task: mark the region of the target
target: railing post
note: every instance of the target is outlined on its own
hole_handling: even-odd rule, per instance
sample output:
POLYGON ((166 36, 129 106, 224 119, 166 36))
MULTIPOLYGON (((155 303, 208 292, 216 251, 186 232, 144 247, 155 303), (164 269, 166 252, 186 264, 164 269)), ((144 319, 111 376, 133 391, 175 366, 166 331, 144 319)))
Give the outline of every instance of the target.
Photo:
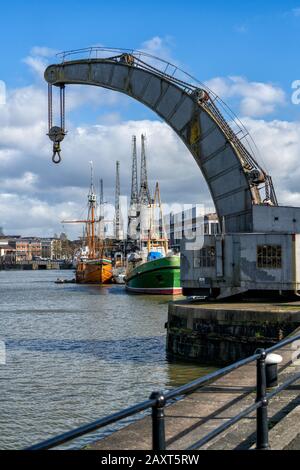
POLYGON ((268 402, 266 396, 266 365, 265 361, 266 357, 266 353, 264 349, 259 349, 255 352, 261 356, 257 360, 257 389, 256 402, 260 402, 261 406, 257 409, 256 420, 256 427, 257 431, 256 440, 256 450, 269 450, 268 423, 268 402))
POLYGON ((152 406, 152 450, 166 450, 165 435, 165 420, 164 409, 166 401, 163 392, 153 392, 150 397, 151 400, 155 399, 156 401, 155 405, 152 406))

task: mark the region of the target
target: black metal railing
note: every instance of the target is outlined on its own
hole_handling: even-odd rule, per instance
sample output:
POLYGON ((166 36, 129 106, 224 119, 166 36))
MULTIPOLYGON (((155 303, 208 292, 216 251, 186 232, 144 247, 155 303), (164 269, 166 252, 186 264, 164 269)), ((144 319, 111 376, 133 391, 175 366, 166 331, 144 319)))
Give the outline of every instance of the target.
POLYGON ((185 396, 241 367, 256 361, 257 366, 256 383, 256 398, 255 402, 190 446, 187 450, 194 450, 199 449, 227 429, 256 410, 256 449, 261 450, 265 450, 269 449, 268 424, 268 404, 270 400, 295 382, 300 379, 300 372, 295 374, 270 392, 267 394, 266 373, 266 359, 267 355, 300 339, 300 333, 299 335, 288 338, 265 350, 261 349, 257 350, 252 356, 248 357, 191 382, 165 393, 161 392, 153 392, 148 400, 113 414, 77 428, 29 447, 25 450, 45 450, 53 448, 127 418, 148 410, 152 409, 152 449, 156 451, 166 450, 165 427, 165 407, 173 400, 185 396))

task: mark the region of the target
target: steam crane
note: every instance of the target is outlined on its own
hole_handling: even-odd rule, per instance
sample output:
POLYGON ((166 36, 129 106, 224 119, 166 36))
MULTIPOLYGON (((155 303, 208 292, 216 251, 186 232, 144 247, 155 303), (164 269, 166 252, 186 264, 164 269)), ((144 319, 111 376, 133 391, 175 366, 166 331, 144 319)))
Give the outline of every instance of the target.
POLYGON ((115 194, 115 217, 114 221, 115 225, 115 236, 116 240, 121 240, 122 238, 122 222, 121 218, 120 201, 120 163, 118 160, 116 163, 116 173, 115 194))
POLYGON ((133 205, 137 205, 139 201, 138 188, 137 164, 137 154, 136 137, 134 134, 132 137, 132 173, 131 194, 131 199, 130 204, 133 205))
POLYGON ((139 203, 138 181, 137 168, 137 148, 136 137, 134 134, 132 137, 132 172, 131 191, 131 195, 129 212, 128 219, 128 239, 131 240, 135 239, 137 236, 137 222, 139 215, 138 207, 139 203))
POLYGON ((140 186, 139 201, 141 205, 148 206, 152 203, 148 184, 147 163, 146 152, 146 137, 143 133, 141 136, 141 167, 140 186))
MULTIPOLYGON (((98 86, 126 94, 147 106, 170 126, 187 147, 202 173, 210 191, 222 230, 220 234, 203 236, 194 246, 188 245, 183 241, 181 252, 181 283, 184 295, 207 295, 220 298, 249 291, 273 291, 297 295, 300 291, 300 207, 279 207, 271 177, 259 163, 255 146, 243 124, 217 95, 205 85, 173 64, 139 51, 96 47, 83 50, 66 52, 61 55, 61 62, 47 67, 45 77, 49 87, 49 136, 53 143, 53 161, 60 161, 60 145, 66 134, 64 113, 65 86, 76 84, 98 86), (61 114, 60 126, 53 126, 52 111, 52 86, 60 88, 61 114)), ((140 205, 151 203, 147 181, 145 141, 142 137, 142 155, 140 205)))
POLYGON ((139 241, 143 244, 147 241, 150 223, 151 215, 151 207, 152 201, 148 184, 147 160, 146 151, 146 137, 143 133, 141 136, 141 170, 140 181, 139 204, 139 223, 138 227, 139 241))

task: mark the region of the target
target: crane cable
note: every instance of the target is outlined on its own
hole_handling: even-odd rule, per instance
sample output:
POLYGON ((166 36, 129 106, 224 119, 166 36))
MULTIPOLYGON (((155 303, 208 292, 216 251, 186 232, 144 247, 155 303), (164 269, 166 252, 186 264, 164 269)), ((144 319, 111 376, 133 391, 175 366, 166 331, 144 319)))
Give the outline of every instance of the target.
POLYGON ((61 150, 60 143, 64 138, 66 134, 65 127, 65 84, 60 85, 60 126, 53 126, 53 101, 52 84, 49 84, 48 87, 48 135, 50 139, 53 143, 53 152, 52 159, 53 163, 58 164, 61 162, 61 150))

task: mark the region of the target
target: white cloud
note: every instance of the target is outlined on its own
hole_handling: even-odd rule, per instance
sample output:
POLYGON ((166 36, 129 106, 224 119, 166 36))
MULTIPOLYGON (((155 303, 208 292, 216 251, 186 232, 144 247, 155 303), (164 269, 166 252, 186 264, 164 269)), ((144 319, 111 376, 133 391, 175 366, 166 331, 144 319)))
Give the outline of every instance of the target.
POLYGON ((300 206, 300 195, 299 188, 300 170, 299 166, 300 140, 300 122, 294 122, 275 120, 271 121, 259 120, 248 118, 244 118, 243 122, 249 130, 260 150, 263 165, 273 178, 279 202, 286 205, 295 205, 300 206))
POLYGON ((6 103, 6 86, 4 81, 0 80, 0 106, 4 106, 6 103))
POLYGON ((32 48, 30 52, 30 55, 35 56, 47 57, 51 57, 55 56, 58 52, 57 50, 49 48, 50 47, 40 46, 36 46, 32 48))
POLYGON ((300 15, 300 7, 292 9, 292 14, 297 17, 299 17, 300 15))
MULTIPOLYGON (((142 132, 147 134, 148 171, 152 190, 157 179, 160 183, 162 199, 164 203, 204 203, 211 207, 211 201, 206 184, 195 162, 181 141, 167 125, 157 120, 122 120, 122 106, 127 104, 127 98, 119 94, 94 87, 67 87, 67 126, 69 131, 62 145, 63 163, 57 167, 51 163, 52 146, 47 136, 47 91, 42 75, 44 65, 47 61, 47 51, 33 50, 32 60, 26 60, 26 64, 38 74, 38 81, 33 85, 13 90, 9 89, 7 93, 7 104, 0 109, 0 225, 8 232, 12 231, 23 234, 49 235, 62 230, 61 220, 80 216, 84 214, 89 177, 89 161, 94 160, 96 178, 104 178, 106 199, 112 203, 114 198, 115 162, 121 160, 121 193, 130 195, 131 137, 135 133, 139 137, 142 132), (105 107, 105 113, 96 125, 86 125, 82 116, 80 125, 75 125, 72 119, 86 105, 96 108, 101 105, 105 107)), ((216 77, 208 82, 209 86, 226 100, 235 100, 239 102, 243 120, 261 151, 266 168, 273 176, 280 203, 300 205, 298 158, 300 151, 300 123, 276 120, 268 121, 257 118, 269 114, 285 102, 284 91, 270 83, 252 82, 242 77, 216 77)), ((170 43, 164 39, 156 37, 142 44, 146 51, 170 60, 170 43)), ((71 234, 80 233, 80 227, 67 226, 66 230, 71 234)))
POLYGON ((140 151, 140 133, 146 133, 147 137, 148 171, 151 184, 153 188, 156 180, 160 181, 162 186, 161 190, 164 200, 174 202, 183 198, 186 190, 188 202, 191 202, 191 196, 188 192, 188 188, 195 187, 193 197, 197 203, 201 195, 201 185, 197 192, 198 176, 196 172, 197 166, 183 144, 170 128, 164 122, 145 120, 143 121, 127 121, 119 123, 81 127, 72 130, 63 143, 63 150, 65 171, 64 184, 69 185, 73 183, 86 185, 88 181, 88 160, 94 160, 96 174, 104 178, 106 187, 113 197, 115 164, 116 160, 121 161, 121 189, 123 193, 128 194, 130 189, 131 153, 131 135, 136 134, 138 138, 138 151, 140 151), (82 174, 83 170, 86 175, 85 181, 83 181, 82 174), (178 191, 178 186, 182 186, 182 192, 178 191), (178 185, 174 187, 174 181, 178 185))
MULTIPOLYGON (((209 199, 206 187, 195 163, 181 142, 167 125, 158 121, 120 121, 120 116, 112 114, 102 125, 73 127, 71 121, 69 132, 62 145, 63 163, 57 167, 51 163, 52 147, 46 135, 46 93, 35 86, 11 92, 7 109, 0 121, 0 166, 3 176, 0 180, 1 192, 6 195, 7 204, 3 201, 0 212, 0 220, 6 231, 20 231, 27 234, 34 231, 38 234, 47 231, 57 232, 61 229, 60 222, 63 218, 76 218, 76 210, 72 216, 67 209, 63 217, 62 211, 70 206, 77 209, 77 217, 86 203, 86 194, 89 183, 89 161, 94 159, 95 171, 97 178, 103 177, 107 199, 113 202, 116 159, 121 161, 121 188, 123 194, 130 194, 131 138, 133 133, 139 137, 142 132, 148 135, 148 167, 150 183, 153 190, 156 179, 160 181, 163 200, 169 202, 183 201, 188 202, 202 202, 209 199), (17 217, 18 224, 14 223, 17 217), (177 185, 182 188, 180 192, 177 185)), ((68 228, 69 233, 80 233, 80 228, 68 228)), ((81 106, 76 97, 71 106, 81 106)), ((95 95, 91 93, 90 100, 95 99, 95 95)))
POLYGON ((36 191, 36 185, 38 181, 39 177, 35 174, 28 171, 24 173, 24 174, 17 178, 0 178, 0 186, 2 190, 9 191, 13 190, 14 192, 18 191, 20 192, 24 192, 24 188, 26 188, 26 193, 28 193, 36 191))
POLYGON ((45 69, 49 63, 49 59, 54 57, 57 53, 57 51, 53 49, 46 47, 34 46, 30 51, 29 55, 23 59, 23 62, 28 65, 31 70, 36 76, 37 79, 43 79, 45 69))
POLYGON ((21 128, 32 125, 34 126, 40 123, 44 119, 46 119, 47 109, 47 101, 46 90, 47 89, 32 85, 12 90, 7 89, 7 101, 5 106, 1 109, 0 118, 0 132, 4 126, 8 126, 11 128, 21 128))
POLYGON ((89 106, 94 108, 99 109, 103 106, 116 106, 121 107, 127 102, 127 98, 119 93, 113 92, 113 91, 98 87, 92 87, 81 85, 76 85, 75 87, 66 87, 66 113, 76 108, 83 106, 89 106))
POLYGON ((219 96, 224 99, 229 99, 238 98, 240 103, 240 111, 243 116, 259 117, 271 114, 276 110, 277 106, 282 106, 285 102, 285 93, 281 88, 270 83, 256 82, 249 82, 246 78, 238 76, 225 77, 216 77, 206 82, 206 85, 219 96))
POLYGON ((164 38, 157 36, 155 36, 150 39, 142 43, 142 45, 141 50, 148 53, 158 57, 162 59, 169 60, 171 56, 171 44, 172 40, 170 36, 164 37, 164 38))
POLYGON ((244 34, 248 32, 248 27, 244 24, 239 25, 235 26, 234 30, 239 33, 244 34))
POLYGON ((59 223, 59 221, 69 217, 79 207, 75 204, 65 203, 52 204, 27 195, 21 195, 13 193, 0 193, 0 219, 6 232, 12 234, 21 234, 25 236, 53 236, 56 230, 59 234, 64 229, 59 223))
MULTIPOLYGON (((162 37, 158 36, 155 36, 150 39, 142 43, 141 48, 140 46, 139 50, 154 57, 146 59, 147 63, 159 69, 163 69, 164 70, 166 66, 160 60, 160 59, 171 64, 176 66, 180 66, 180 62, 172 56, 173 37, 169 36, 162 37)), ((170 74, 173 74, 174 71, 170 67, 165 71, 170 74)))
POLYGON ((248 118, 244 118, 243 122, 249 130, 257 143, 267 165, 272 167, 273 173, 277 172, 281 175, 285 176, 298 169, 297 163, 299 158, 300 138, 300 122, 294 122, 275 120, 271 121, 259 120, 248 118), (284 168, 282 163, 284 160, 284 168))
MULTIPOLYGON (((114 104, 121 105, 126 102, 126 97, 103 88, 97 87, 90 87, 82 85, 77 85, 72 87, 67 88, 67 92, 66 110, 67 112, 76 108, 86 105, 95 107, 99 107, 105 105, 110 106, 114 104)), ((47 108, 46 83, 44 79, 44 74, 46 67, 50 64, 49 57, 53 55, 53 50, 46 48, 33 47, 31 51, 31 54, 22 60, 34 74, 37 85, 34 87, 30 87, 39 100, 41 100, 40 94, 43 93, 45 105, 40 106, 45 115, 47 108), (39 52, 41 55, 34 55, 39 52)), ((20 95, 25 92, 26 89, 16 90, 16 98, 20 100, 21 99, 20 95)), ((53 93, 55 103, 55 95, 58 94, 58 90, 54 87, 53 93)))
POLYGON ((39 57, 27 56, 27 57, 23 59, 23 62, 29 66, 34 73, 35 75, 36 73, 39 78, 42 78, 44 74, 45 69, 48 63, 45 59, 39 57))

